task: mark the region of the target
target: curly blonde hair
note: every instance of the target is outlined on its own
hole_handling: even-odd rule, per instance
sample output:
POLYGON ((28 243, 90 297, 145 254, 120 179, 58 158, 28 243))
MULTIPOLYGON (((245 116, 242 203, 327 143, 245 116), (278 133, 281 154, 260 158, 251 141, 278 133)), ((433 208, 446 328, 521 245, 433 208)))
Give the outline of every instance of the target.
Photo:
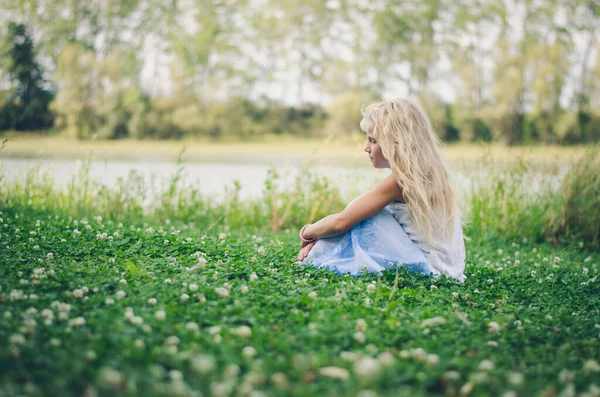
POLYGON ((361 107, 362 119, 359 127, 366 132, 371 130, 391 168, 392 174, 402 190, 410 214, 417 228, 430 247, 436 248, 436 236, 442 234, 452 238, 451 230, 455 216, 459 216, 459 208, 455 192, 450 182, 448 170, 444 164, 440 153, 441 141, 435 132, 428 117, 422 108, 410 100, 398 98, 361 107))

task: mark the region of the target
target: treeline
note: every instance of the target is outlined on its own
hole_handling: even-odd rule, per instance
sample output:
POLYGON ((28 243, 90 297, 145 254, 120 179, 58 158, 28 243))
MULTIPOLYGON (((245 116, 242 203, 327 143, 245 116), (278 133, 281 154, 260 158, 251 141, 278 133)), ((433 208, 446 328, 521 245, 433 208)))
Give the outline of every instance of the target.
POLYGON ((596 0, 455 0, 385 0, 366 2, 355 0, 304 1, 300 0, 265 0, 249 2, 242 0, 152 0, 64 2, 57 0, 4 0, 0 6, 0 24, 3 28, 0 64, 0 130, 32 130, 53 128, 77 139, 105 139, 132 138, 175 139, 183 137, 249 137, 283 133, 304 136, 358 131, 360 105, 389 95, 401 87, 423 104, 445 141, 503 141, 510 145, 534 142, 567 144, 597 142, 600 137, 600 7, 596 0), (446 103, 438 91, 442 82, 457 94, 453 103, 446 103), (151 71, 151 77, 141 78, 143 68, 151 71), (159 70, 168 67, 168 78, 159 70), (293 96, 296 106, 286 105, 293 96))

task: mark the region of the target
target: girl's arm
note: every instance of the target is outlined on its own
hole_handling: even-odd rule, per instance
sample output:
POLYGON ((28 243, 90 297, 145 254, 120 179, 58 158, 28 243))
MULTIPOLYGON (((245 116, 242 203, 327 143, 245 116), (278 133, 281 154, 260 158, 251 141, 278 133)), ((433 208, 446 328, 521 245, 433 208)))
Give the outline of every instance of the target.
POLYGON ((392 175, 390 175, 376 185, 373 189, 362 195, 351 203, 346 209, 339 213, 330 215, 305 228, 303 236, 306 239, 329 237, 341 234, 346 232, 353 226, 378 212, 391 202, 395 200, 404 202, 402 190, 398 185, 392 175))

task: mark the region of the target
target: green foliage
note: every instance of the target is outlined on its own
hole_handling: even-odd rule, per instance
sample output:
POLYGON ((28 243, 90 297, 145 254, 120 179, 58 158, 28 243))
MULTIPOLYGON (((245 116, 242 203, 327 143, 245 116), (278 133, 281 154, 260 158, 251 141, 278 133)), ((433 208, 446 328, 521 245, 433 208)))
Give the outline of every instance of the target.
POLYGON ((446 278, 435 280, 399 269, 355 278, 293 264, 298 248, 297 232, 256 232, 253 228, 229 229, 221 224, 210 230, 190 223, 176 225, 163 218, 145 219, 145 225, 126 217, 106 219, 99 209, 88 217, 60 214, 33 204, 1 205, 0 282, 2 317, 0 324, 0 393, 7 395, 37 395, 192 396, 264 394, 271 395, 404 395, 416 396, 457 395, 461 389, 474 396, 502 395, 515 392, 524 396, 595 393, 600 345, 597 326, 600 303, 598 256, 578 249, 560 249, 515 240, 507 244, 491 240, 467 243, 467 280, 463 285, 446 278))
POLYGON ((572 244, 578 243, 585 244, 592 249, 600 249, 598 202, 600 195, 600 179, 598 175, 599 161, 598 147, 592 147, 588 154, 567 170, 561 169, 554 165, 537 165, 519 160, 516 164, 503 168, 493 161, 485 160, 480 164, 481 172, 488 175, 480 185, 474 185, 473 190, 469 196, 469 213, 470 231, 466 233, 476 239, 515 239, 523 236, 533 241, 572 244))
POLYGON ((3 93, 4 98, 0 98, 0 131, 5 129, 20 130, 32 130, 48 128, 52 125, 52 116, 49 110, 49 104, 52 100, 54 95, 50 86, 44 77, 44 72, 36 60, 33 42, 25 25, 10 22, 8 26, 8 33, 0 48, 0 52, 4 60, 0 67, 8 72, 12 88, 3 93))

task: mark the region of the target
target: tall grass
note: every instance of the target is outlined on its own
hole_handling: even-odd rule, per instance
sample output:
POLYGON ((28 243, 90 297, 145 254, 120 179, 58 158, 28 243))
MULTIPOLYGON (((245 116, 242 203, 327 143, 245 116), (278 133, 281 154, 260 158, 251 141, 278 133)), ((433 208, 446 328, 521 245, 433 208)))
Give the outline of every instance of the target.
POLYGON ((556 244, 563 243, 583 243, 594 249, 599 248, 600 198, 600 158, 597 147, 589 148, 588 154, 565 170, 554 164, 538 164, 521 160, 514 163, 498 163, 487 158, 477 164, 486 176, 480 179, 480 184, 474 184, 467 199, 469 225, 467 234, 473 239, 506 239, 527 238, 537 242, 546 241, 556 244))
MULTIPOLYGON (((184 184, 185 166, 182 151, 177 159, 177 171, 166 181, 157 181, 155 176, 148 181, 140 173, 133 171, 125 178, 120 178, 114 186, 108 187, 89 177, 91 157, 82 162, 80 169, 66 188, 59 188, 49 173, 42 169, 41 164, 31 168, 23 180, 11 183, 0 176, 0 207, 23 206, 33 209, 50 210, 75 217, 90 217, 98 215, 117 221, 126 220, 131 223, 162 223, 166 218, 181 228, 196 228, 204 231, 230 229, 265 230, 275 231, 288 228, 296 228, 344 208, 346 204, 339 190, 325 178, 307 170, 299 173, 292 185, 284 186, 285 177, 274 168, 270 169, 260 197, 242 200, 240 196, 241 185, 237 182, 227 188, 225 199, 217 201, 203 193, 199 187, 184 184)), ((499 239, 504 240, 524 238, 539 242, 548 241, 555 244, 570 243, 581 243, 598 250, 600 239, 600 183, 598 149, 594 147, 567 170, 554 165, 542 165, 521 160, 511 164, 490 160, 488 156, 474 165, 470 165, 468 173, 475 181, 467 195, 467 227, 464 233, 473 240, 499 239)))

